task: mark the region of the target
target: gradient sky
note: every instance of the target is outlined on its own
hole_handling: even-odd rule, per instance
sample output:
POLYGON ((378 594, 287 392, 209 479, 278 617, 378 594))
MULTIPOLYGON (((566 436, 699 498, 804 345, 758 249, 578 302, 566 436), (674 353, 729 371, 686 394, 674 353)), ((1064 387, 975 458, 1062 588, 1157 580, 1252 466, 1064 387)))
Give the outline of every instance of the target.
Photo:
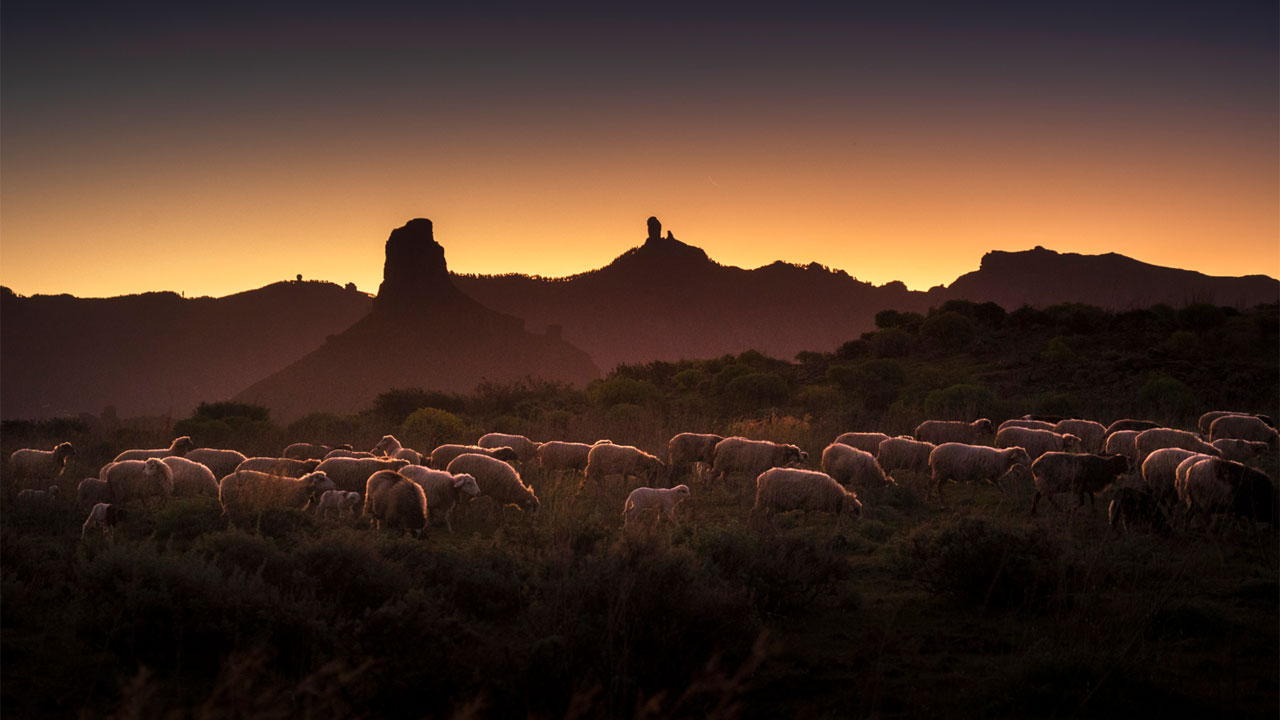
POLYGON ((0 11, 0 282, 18 292, 107 296, 156 289, 220 296, 302 274, 376 291, 387 233, 412 217, 430 217, 453 271, 560 276, 593 269, 643 240, 648 215, 722 263, 752 268, 776 260, 821 263, 877 284, 900 279, 916 290, 955 280, 991 249, 1108 252, 1218 275, 1280 274, 1280 20, 1275 2, 905 2, 859 7, 854 4, 635 4, 622 15, 601 3, 536 8, 527 3, 313 3, 304 15, 290 3, 95 3, 6 0, 0 11))

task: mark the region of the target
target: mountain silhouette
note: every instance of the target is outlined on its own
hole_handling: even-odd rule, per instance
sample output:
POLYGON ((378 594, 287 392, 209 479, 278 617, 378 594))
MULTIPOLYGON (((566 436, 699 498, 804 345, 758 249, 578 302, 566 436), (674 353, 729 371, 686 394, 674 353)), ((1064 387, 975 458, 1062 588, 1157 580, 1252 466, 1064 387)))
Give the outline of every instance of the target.
POLYGON ((314 411, 351 412, 370 407, 377 394, 396 387, 419 387, 450 391, 469 391, 483 380, 506 381, 532 377, 582 384, 600 374, 589 355, 552 334, 526 333, 523 320, 491 310, 458 290, 448 272, 442 247, 434 240, 432 222, 418 218, 392 232, 387 242, 383 282, 368 315, 309 354, 239 393, 234 399, 270 406, 274 417, 286 421, 314 411))

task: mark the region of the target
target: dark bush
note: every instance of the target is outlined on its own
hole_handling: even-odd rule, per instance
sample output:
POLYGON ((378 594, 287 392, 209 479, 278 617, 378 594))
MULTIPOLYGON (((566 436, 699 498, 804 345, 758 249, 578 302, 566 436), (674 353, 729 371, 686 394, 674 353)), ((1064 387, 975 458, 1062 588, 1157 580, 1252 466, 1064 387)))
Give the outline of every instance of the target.
POLYGON ((773 408, 781 406, 787 402, 789 391, 784 379, 772 373, 751 373, 734 378, 726 384, 723 393, 732 407, 742 411, 749 411, 773 408))
POLYGON ((994 415, 996 408, 996 398, 992 391, 984 387, 971 384, 956 384, 943 389, 931 391, 925 398, 924 407, 928 417, 936 419, 969 419, 994 415))

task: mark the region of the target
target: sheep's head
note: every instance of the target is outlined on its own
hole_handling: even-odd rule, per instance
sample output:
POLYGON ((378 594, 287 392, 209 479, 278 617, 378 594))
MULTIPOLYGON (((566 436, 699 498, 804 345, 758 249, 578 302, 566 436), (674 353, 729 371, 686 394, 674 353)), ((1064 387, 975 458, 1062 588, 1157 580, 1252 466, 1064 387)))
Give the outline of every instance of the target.
POLYGON ((353 491, 347 491, 344 496, 342 504, 344 507, 353 508, 358 507, 362 499, 361 493, 353 491))
POLYGON ((1117 475, 1125 473, 1132 469, 1132 464, 1129 458, 1124 455, 1116 454, 1114 455, 1102 455, 1107 461, 1110 468, 1114 470, 1117 475))
POLYGON ((785 448, 784 459, 784 465, 790 465, 803 462, 807 460, 807 453, 801 450, 798 446, 787 444, 783 446, 785 448))
POLYGON ((857 518, 861 517, 863 508, 862 504, 855 494, 847 491, 841 501, 840 514, 857 518))
POLYGON ((305 472, 311 472, 315 470, 319 465, 321 461, 317 459, 311 459, 309 460, 303 461, 302 466, 305 472))
POLYGON ((325 472, 319 471, 313 471, 303 476, 299 479, 301 483, 311 488, 316 494, 322 494, 327 491, 336 489, 334 482, 329 478, 325 472))
POLYGON ((372 452, 376 454, 391 454, 396 450, 400 449, 401 445, 397 439, 391 435, 384 435, 380 441, 373 447, 372 452))
POLYGON ((164 474, 167 467, 163 461, 157 458, 150 458, 145 461, 143 472, 144 476, 149 477, 153 477, 164 474))
POLYGON ((175 455, 182 456, 191 450, 195 449, 195 445, 192 439, 188 436, 183 436, 175 438, 171 444, 170 451, 175 455))
POLYGON ((60 487, 56 485, 51 485, 47 490, 51 498, 58 498, 60 491, 60 487))
POLYGON ((1063 446, 1065 450, 1070 450, 1079 448, 1082 444, 1082 439, 1076 435, 1069 433, 1065 433, 1063 436, 1063 446))
POLYGON ((489 455, 494 458, 506 462, 514 462, 519 460, 519 455, 515 450, 507 446, 503 446, 492 449, 489 455))
POLYGON ((970 423, 970 426, 981 433, 988 434, 994 434, 995 430, 992 421, 986 418, 982 418, 970 423))
POLYGON ((454 475, 453 486, 463 495, 474 498, 479 496, 480 490, 473 475, 465 473, 454 475))
POLYGON ((671 489, 672 493, 679 497, 678 503, 679 502, 690 497, 691 493, 689 487, 684 484, 680 484, 671 489))
POLYGON ((536 517, 537 514, 540 508, 540 501, 535 497, 531 490, 528 498, 520 503, 520 506, 523 511, 531 517, 536 517))
POLYGON ((54 447, 54 456, 60 461, 65 462, 66 459, 75 455, 75 451, 74 448, 70 442, 63 442, 54 447))

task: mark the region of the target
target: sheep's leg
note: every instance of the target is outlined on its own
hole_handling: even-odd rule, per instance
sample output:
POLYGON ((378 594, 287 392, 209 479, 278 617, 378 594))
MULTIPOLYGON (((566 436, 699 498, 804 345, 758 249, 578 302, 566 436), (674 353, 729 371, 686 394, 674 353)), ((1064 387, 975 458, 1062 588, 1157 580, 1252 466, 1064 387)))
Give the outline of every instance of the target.
POLYGON ((1042 495, 1041 491, 1037 489, 1033 497, 1033 500, 1031 508, 1031 516, 1035 518, 1038 502, 1042 495))

